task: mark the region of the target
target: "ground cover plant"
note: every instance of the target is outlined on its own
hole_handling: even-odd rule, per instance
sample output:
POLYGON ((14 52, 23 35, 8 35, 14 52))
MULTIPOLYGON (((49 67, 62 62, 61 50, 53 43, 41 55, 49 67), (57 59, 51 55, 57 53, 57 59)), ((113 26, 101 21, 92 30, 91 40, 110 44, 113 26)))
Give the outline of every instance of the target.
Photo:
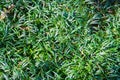
POLYGON ((102 8, 98 8, 98 4, 94 5, 95 1, 100 1, 98 0, 1 0, 0 5, 0 80, 120 80, 120 10, 119 5, 117 2, 113 5, 111 4, 106 7, 103 7, 106 3, 105 0, 101 1, 102 8))

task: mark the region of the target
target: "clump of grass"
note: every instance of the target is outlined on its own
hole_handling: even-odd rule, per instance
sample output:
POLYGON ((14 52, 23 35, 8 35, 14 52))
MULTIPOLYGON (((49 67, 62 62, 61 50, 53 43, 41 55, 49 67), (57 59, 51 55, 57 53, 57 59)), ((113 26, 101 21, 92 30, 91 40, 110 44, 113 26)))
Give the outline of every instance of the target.
POLYGON ((64 0, 43 0, 45 1, 39 0, 23 0, 15 1, 11 0, 5 1, 1 0, 0 10, 4 12, 4 7, 7 11, 9 7, 12 3, 15 7, 8 12, 10 13, 6 13, 6 17, 0 21, 0 80, 12 80, 16 79, 21 80, 63 80, 101 80, 105 79, 110 80, 119 80, 120 78, 120 40, 120 30, 119 26, 120 20, 120 9, 117 10, 115 15, 110 15, 110 22, 105 22, 108 24, 103 30, 99 29, 96 33, 90 34, 90 26, 86 26, 87 23, 91 16, 89 9, 85 4, 84 6, 84 1, 74 0, 62 1, 64 0))
POLYGON ((119 0, 85 0, 85 2, 88 7, 89 11, 91 15, 90 17, 92 17, 88 20, 88 24, 86 25, 89 25, 91 30, 90 29, 91 33, 97 32, 95 31, 99 31, 99 29, 105 30, 103 29, 107 26, 109 25, 107 23, 111 21, 111 15, 115 15, 117 11, 116 11, 119 7, 120 6, 119 2, 120 2, 119 0))

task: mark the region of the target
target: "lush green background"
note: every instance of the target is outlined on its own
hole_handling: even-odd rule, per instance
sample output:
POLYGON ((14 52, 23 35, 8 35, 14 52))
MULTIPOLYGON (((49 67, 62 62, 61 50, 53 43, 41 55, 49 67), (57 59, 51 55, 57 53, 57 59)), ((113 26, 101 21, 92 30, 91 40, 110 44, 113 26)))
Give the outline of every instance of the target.
POLYGON ((115 7, 118 5, 114 5, 111 4, 106 7, 103 1, 105 7, 101 6, 92 6, 93 2, 89 0, 31 0, 17 0, 19 1, 11 0, 1 0, 0 5, 0 11, 8 10, 10 5, 13 4, 16 6, 7 14, 6 12, 7 17, 3 20, 0 21, 0 80, 120 80, 120 9, 115 7), (107 9, 111 8, 112 5, 112 11, 116 12, 111 14, 107 9), (100 7, 99 9, 98 11, 98 7, 100 7))

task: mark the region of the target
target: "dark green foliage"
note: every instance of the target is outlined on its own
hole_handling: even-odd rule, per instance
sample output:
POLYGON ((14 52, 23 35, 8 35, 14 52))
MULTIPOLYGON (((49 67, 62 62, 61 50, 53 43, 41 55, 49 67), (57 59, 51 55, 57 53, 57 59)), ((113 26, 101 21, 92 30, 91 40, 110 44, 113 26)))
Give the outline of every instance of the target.
MULTIPOLYGON (((115 14, 111 14, 102 8, 97 13, 98 5, 90 5, 98 2, 90 0, 91 1, 87 0, 87 5, 84 0, 1 0, 0 5, 0 10, 1 12, 9 9, 9 6, 14 3, 15 7, 8 12, 10 13, 6 13, 7 17, 6 17, 0 21, 0 80, 119 80, 120 78, 120 21, 120 11, 119 7, 115 8, 115 14), (90 34, 91 32, 90 27, 93 26, 97 28, 95 33, 90 34)), ((107 3, 106 1, 100 4, 105 6, 107 3)), ((115 7, 111 3, 108 7, 115 7)))
POLYGON ((88 6, 90 10, 90 14, 91 13, 93 17, 90 17, 92 18, 88 21, 88 25, 91 26, 90 28, 92 32, 98 31, 99 29, 103 29, 104 31, 104 26, 107 26, 107 23, 111 21, 110 18, 111 13, 113 15, 117 14, 116 13, 117 8, 119 8, 120 7, 120 3, 119 5, 120 1, 118 0, 87 0, 85 1, 88 6))

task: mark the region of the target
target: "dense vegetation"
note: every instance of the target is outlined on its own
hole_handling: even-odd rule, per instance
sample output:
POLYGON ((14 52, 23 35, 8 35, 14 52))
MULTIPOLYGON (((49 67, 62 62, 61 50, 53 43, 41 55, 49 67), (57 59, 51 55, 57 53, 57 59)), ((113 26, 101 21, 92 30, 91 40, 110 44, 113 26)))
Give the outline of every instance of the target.
POLYGON ((0 80, 120 80, 120 15, 119 0, 1 0, 0 5, 0 80))

